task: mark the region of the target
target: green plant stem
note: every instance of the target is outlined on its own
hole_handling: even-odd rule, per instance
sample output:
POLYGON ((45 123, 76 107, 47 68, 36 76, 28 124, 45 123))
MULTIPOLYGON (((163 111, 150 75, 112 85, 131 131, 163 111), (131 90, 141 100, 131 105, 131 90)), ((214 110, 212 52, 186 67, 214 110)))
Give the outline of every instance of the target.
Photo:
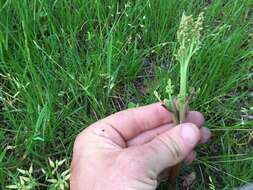
POLYGON ((180 68, 180 84, 179 101, 179 121, 180 123, 184 122, 185 118, 185 108, 187 107, 186 103, 187 93, 187 81, 188 79, 187 74, 189 59, 187 59, 183 61, 184 64, 180 63, 182 64, 180 68))

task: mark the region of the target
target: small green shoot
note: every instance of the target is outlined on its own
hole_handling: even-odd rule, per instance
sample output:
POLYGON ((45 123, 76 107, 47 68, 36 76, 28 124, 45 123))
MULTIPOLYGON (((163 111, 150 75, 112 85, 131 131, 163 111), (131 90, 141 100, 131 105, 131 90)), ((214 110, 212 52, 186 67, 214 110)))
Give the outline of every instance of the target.
MULTIPOLYGON (((187 110, 190 102, 196 91, 188 89, 188 73, 190 61, 192 57, 197 51, 200 47, 201 42, 200 40, 202 28, 203 20, 203 12, 199 14, 198 18, 195 21, 192 16, 187 16, 183 13, 180 24, 177 34, 177 40, 179 44, 179 47, 175 55, 176 60, 180 63, 180 88, 179 93, 175 98, 174 93, 174 87, 170 78, 165 89, 168 98, 164 100, 165 107, 170 110, 173 115, 174 123, 178 124, 179 123, 183 123, 185 120, 187 110)), ((175 185, 177 176, 180 169, 180 163, 172 168, 169 174, 169 182, 171 185, 175 185)), ((160 102, 161 98, 157 92, 153 92, 160 102)))
MULTIPOLYGON (((173 95, 174 91, 174 87, 172 84, 171 79, 169 79, 165 90, 168 96, 168 99, 165 99, 164 102, 167 108, 173 113, 174 117, 175 123, 180 123, 184 122, 187 109, 190 101, 195 93, 193 89, 189 91, 188 84, 188 73, 190 61, 192 57, 197 51, 200 47, 201 43, 201 34, 203 22, 203 12, 199 14, 198 18, 195 21, 192 16, 186 16, 184 13, 182 16, 179 28, 177 34, 177 40, 179 44, 179 47, 175 55, 176 60, 180 63, 180 87, 179 94, 175 97, 173 95)), ((160 100, 160 97, 157 92, 154 92, 156 97, 159 97, 158 100, 160 100)))
POLYGON ((14 181, 12 185, 9 185, 5 187, 8 189, 12 189, 27 190, 31 190, 38 186, 39 185, 37 181, 33 176, 33 167, 32 164, 28 170, 26 170, 18 168, 17 170, 19 174, 18 177, 13 179, 14 181))

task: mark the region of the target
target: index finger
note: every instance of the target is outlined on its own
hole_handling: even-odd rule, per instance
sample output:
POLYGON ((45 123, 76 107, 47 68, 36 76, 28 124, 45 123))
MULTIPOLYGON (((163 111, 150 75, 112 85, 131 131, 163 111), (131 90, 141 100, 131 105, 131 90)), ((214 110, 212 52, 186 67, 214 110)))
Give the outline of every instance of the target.
POLYGON ((124 111, 118 112, 100 121, 109 125, 115 129, 125 140, 129 140, 134 137, 143 132, 160 126, 172 122, 172 116, 170 112, 162 106, 162 103, 157 103, 145 106, 144 106, 137 108, 129 109, 124 111))

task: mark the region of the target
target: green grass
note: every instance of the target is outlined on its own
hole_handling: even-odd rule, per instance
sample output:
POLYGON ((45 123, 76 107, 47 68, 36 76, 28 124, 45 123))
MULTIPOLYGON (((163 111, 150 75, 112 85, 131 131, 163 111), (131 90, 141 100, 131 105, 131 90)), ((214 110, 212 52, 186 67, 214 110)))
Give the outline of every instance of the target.
POLYGON ((116 111, 123 109, 131 102, 141 105, 147 104, 155 101, 154 90, 162 94, 168 78, 172 78, 174 85, 179 79, 179 68, 173 55, 177 46, 175 36, 182 13, 197 15, 204 10, 205 18, 204 38, 201 50, 194 56, 190 71, 190 82, 194 87, 202 89, 190 107, 203 112, 206 118, 206 126, 212 129, 214 136, 211 143, 198 149, 198 161, 190 167, 186 167, 182 175, 195 171, 198 176, 193 185, 193 189, 209 189, 210 177, 215 189, 229 189, 250 182, 253 177, 253 158, 252 143, 253 137, 252 120, 246 118, 242 123, 241 115, 252 115, 252 92, 253 40, 253 0, 247 0, 205 0, 148 0, 126 1, 106 0, 73 0, 38 0, 28 1, 0 0, 0 156, 0 189, 5 189, 6 185, 12 184, 18 173, 17 168, 28 169, 33 164, 36 179, 42 184, 36 189, 45 189, 48 184, 39 168, 48 168, 47 157, 60 160, 66 158, 65 169, 70 165, 73 142, 77 134, 94 121, 116 111))

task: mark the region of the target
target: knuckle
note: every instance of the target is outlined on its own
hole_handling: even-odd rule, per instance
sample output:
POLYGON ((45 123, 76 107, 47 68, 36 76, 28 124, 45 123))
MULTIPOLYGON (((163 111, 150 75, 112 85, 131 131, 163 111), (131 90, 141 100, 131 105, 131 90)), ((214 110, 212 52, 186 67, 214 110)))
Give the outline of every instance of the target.
POLYGON ((180 147, 177 143, 172 137, 168 136, 158 136, 157 139, 164 148, 165 148, 169 155, 172 159, 176 159, 176 160, 182 157, 181 152, 182 152, 180 147))

